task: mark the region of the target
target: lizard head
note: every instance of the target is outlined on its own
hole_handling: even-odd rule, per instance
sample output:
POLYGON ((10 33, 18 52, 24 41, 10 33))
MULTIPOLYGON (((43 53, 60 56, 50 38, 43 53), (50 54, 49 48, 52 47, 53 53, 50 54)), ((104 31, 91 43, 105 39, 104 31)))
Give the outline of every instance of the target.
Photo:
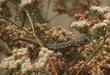
POLYGON ((75 37, 75 41, 76 41, 81 45, 87 44, 91 41, 90 40, 87 36, 88 35, 82 34, 80 34, 75 37))

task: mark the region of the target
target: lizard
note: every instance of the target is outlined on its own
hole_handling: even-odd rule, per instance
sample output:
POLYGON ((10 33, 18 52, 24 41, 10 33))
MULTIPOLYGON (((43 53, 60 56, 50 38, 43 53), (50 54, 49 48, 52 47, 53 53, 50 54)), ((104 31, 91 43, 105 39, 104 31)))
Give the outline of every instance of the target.
POLYGON ((74 33, 74 37, 71 37, 73 38, 67 41, 65 41, 58 43, 60 42, 54 43, 50 43, 48 40, 50 39, 44 40, 45 39, 45 35, 44 34, 46 29, 43 27, 43 30, 40 30, 40 26, 38 27, 37 28, 37 32, 38 30, 37 35, 38 37, 43 44, 43 46, 51 50, 57 51, 61 50, 59 51, 66 49, 68 49, 72 47, 81 47, 79 46, 87 44, 91 41, 90 40, 86 34, 81 33, 75 29, 74 28, 72 32, 74 33))
POLYGON ((88 44, 90 41, 88 37, 84 34, 81 34, 74 37, 74 38, 68 41, 60 43, 52 44, 45 44, 44 46, 51 50, 53 50, 57 52, 62 52, 60 53, 64 52, 68 52, 68 49, 79 47, 82 45, 88 44))

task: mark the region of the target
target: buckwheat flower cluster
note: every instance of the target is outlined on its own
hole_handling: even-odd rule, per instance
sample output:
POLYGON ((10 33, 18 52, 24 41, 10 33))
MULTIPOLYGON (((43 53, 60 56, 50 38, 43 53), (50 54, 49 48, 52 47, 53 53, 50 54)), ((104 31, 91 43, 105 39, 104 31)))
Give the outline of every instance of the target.
POLYGON ((56 26, 49 30, 50 31, 45 31, 45 35, 47 40, 52 39, 50 40, 59 41, 57 42, 61 41, 65 41, 69 40, 74 37, 74 34, 71 32, 65 29, 60 25, 58 26, 56 26))
POLYGON ((53 51, 49 50, 46 48, 45 47, 41 47, 41 51, 39 53, 37 62, 34 64, 36 69, 39 70, 45 67, 46 64, 49 56, 53 54, 53 51))
POLYGON ((77 21, 74 22, 73 20, 73 23, 69 26, 72 28, 74 28, 81 32, 86 33, 88 32, 89 28, 89 26, 91 26, 90 22, 88 20, 84 19, 77 21))
POLYGON ((21 71, 22 73, 26 73, 28 71, 33 71, 34 69, 33 70, 33 65, 30 60, 29 58, 25 60, 24 61, 21 65, 21 71))
MULTIPOLYGON (((104 6, 106 7, 97 6, 93 6, 90 8, 90 12, 92 12, 97 13, 97 16, 100 15, 102 19, 98 18, 100 19, 100 21, 92 24, 91 21, 89 21, 88 17, 87 19, 79 20, 75 22, 73 22, 70 26, 70 27, 75 28, 81 31, 87 31, 85 32, 90 31, 90 33, 97 33, 98 32, 106 34, 104 33, 106 29, 107 31, 107 27, 109 30, 110 26, 110 7, 104 6)), ((92 13, 90 13, 90 14, 91 14, 92 13)), ((91 17, 92 19, 92 16, 91 17)))
POLYGON ((15 61, 15 57, 11 56, 12 57, 5 58, 3 59, 0 65, 1 68, 5 68, 12 69, 16 68, 16 66, 17 66, 15 61))
POLYGON ((35 71, 39 71, 43 68, 44 68, 47 62, 49 56, 53 54, 53 51, 46 49, 48 48, 41 47, 41 51, 39 53, 37 60, 36 59, 35 63, 32 63, 29 57, 28 56, 28 49, 27 48, 15 49, 14 49, 12 53, 13 53, 12 56, 5 58, 4 58, 0 64, 0 65, 1 68, 10 69, 8 70, 12 69, 16 69, 18 66, 19 64, 20 70, 21 73, 25 73, 29 71, 31 72, 35 71))
POLYGON ((20 5, 21 7, 25 6, 29 4, 31 4, 31 2, 35 1, 33 0, 21 0, 21 4, 20 5))
POLYGON ((14 69, 19 65, 17 64, 22 64, 25 59, 27 59, 28 56, 27 55, 28 52, 26 51, 29 49, 25 48, 20 48, 22 49, 14 49, 12 53, 13 53, 12 56, 5 58, 4 58, 0 64, 0 66, 1 68, 14 69))
POLYGON ((5 38, 5 40, 8 40, 9 42, 8 42, 10 44, 11 43, 11 44, 15 44, 18 43, 18 41, 15 43, 15 40, 20 39, 20 38, 24 38, 27 37, 27 35, 26 32, 22 30, 21 29, 13 25, 13 26, 6 26, 5 31, 6 32, 5 35, 7 35, 7 37, 6 36, 2 38, 5 38), (11 41, 11 42, 10 42, 11 41))
POLYGON ((98 28, 99 29, 106 27, 107 27, 107 23, 101 22, 103 23, 98 23, 94 25, 91 29, 91 31, 96 32, 98 28))
POLYGON ((98 13, 103 15, 104 14, 108 12, 110 12, 110 8, 108 7, 103 7, 97 6, 93 6, 89 9, 92 11, 94 11, 98 13))
POLYGON ((22 56, 26 56, 28 52, 27 50, 29 49, 26 48, 23 48, 19 49, 15 49, 11 52, 13 52, 13 56, 17 57, 22 56))
POLYGON ((91 9, 91 11, 94 10, 92 11, 97 10, 96 13, 97 11, 99 15, 101 12, 101 14, 104 19, 105 20, 103 20, 100 22, 95 24, 91 27, 90 31, 95 32, 99 30, 101 31, 106 30, 103 28, 109 28, 110 26, 110 8, 108 7, 100 7, 92 6, 91 9))
POLYGON ((105 14, 104 13, 104 18, 108 20, 110 20, 110 12, 109 12, 105 14))
POLYGON ((82 28, 86 26, 90 26, 89 22, 88 22, 85 20, 82 20, 74 22, 69 26, 77 28, 82 28))

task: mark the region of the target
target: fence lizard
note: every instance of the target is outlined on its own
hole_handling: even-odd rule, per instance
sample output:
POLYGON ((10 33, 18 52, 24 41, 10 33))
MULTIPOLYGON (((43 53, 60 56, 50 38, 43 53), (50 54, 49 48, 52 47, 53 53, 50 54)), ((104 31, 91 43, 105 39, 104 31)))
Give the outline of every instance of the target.
POLYGON ((51 50, 53 50, 57 52, 62 52, 60 53, 64 52, 68 52, 69 49, 79 47, 82 45, 88 44, 90 41, 88 37, 84 34, 81 34, 74 37, 74 38, 68 41, 60 43, 52 44, 47 44, 44 46, 51 50))

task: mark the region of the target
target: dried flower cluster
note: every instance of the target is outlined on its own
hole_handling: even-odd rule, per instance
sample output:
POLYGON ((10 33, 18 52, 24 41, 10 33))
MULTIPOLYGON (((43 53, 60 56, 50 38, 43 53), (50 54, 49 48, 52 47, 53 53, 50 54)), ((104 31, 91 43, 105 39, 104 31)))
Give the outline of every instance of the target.
POLYGON ((10 1, 4 0, 0 0, 0 52, 5 54, 7 57, 3 58, 3 59, 0 64, 0 68, 5 69, 12 73, 9 75, 63 75, 75 75, 80 71, 79 75, 110 75, 110 22, 110 7, 104 6, 93 6, 95 5, 99 5, 100 1, 101 0, 53 0, 53 2, 49 2, 52 0, 8 0, 10 1), (47 16, 47 14, 46 15, 42 15, 42 6, 47 6, 47 13, 48 13, 49 6, 51 6, 52 5, 48 3, 53 3, 54 5, 53 7, 55 11, 56 11, 61 14, 64 13, 68 14, 68 15, 74 19, 74 20, 70 26, 73 30, 74 31, 70 31, 68 30, 63 28, 63 26, 53 26, 53 27, 49 29, 48 24, 49 24, 48 20, 44 17, 42 16, 47 16), (47 1, 47 5, 45 5, 45 1, 47 1), (13 9, 15 12, 15 14, 13 14, 13 9), (47 22, 46 24, 41 24, 44 23, 47 22), (91 59, 88 61, 89 57, 91 59), (8 5, 12 4, 12 6, 8 5), (28 21, 30 22, 28 25, 28 21), (82 65, 84 65, 83 69, 82 65), (40 41, 41 45, 39 43, 40 41))
POLYGON ((25 0, 21 0, 21 2, 20 6, 23 7, 27 5, 32 3, 34 0, 27 0, 29 1, 25 0))
POLYGON ((28 57, 27 56, 28 52, 27 54, 27 49, 26 48, 23 48, 19 49, 14 49, 13 52, 12 56, 5 58, 3 60, 0 65, 2 68, 14 69, 18 66, 16 65, 23 63, 25 59, 26 60, 28 57))
POLYGON ((88 0, 82 1, 84 0, 80 0, 74 1, 76 0, 71 0, 65 1, 67 0, 63 1, 65 0, 54 0, 54 10, 60 13, 65 13, 73 17, 75 15, 73 14, 85 12, 87 10, 88 10, 91 5, 97 5, 101 2, 98 0, 88 0))
POLYGON ((38 60, 35 64, 35 68, 38 69, 43 68, 45 66, 49 56, 51 56, 53 53, 53 51, 51 51, 46 48, 42 47, 40 53, 39 51, 38 59, 36 60, 38 60))
POLYGON ((45 31, 45 35, 47 40, 49 39, 57 42, 57 41, 61 42, 62 41, 66 41, 71 39, 75 36, 74 35, 73 33, 69 31, 64 29, 64 28, 59 25, 59 26, 54 27, 48 31, 45 31))
POLYGON ((12 49, 12 46, 18 46, 22 47, 27 45, 25 41, 24 43, 22 39, 25 39, 23 38, 28 37, 28 34, 21 29, 15 26, 7 26, 4 28, 4 32, 2 34, 1 38, 7 42, 10 48, 11 47, 12 49), (24 44, 24 45, 23 46, 23 44, 24 44))
POLYGON ((45 67, 43 66, 45 66, 49 56, 53 54, 53 51, 51 51, 46 48, 42 47, 40 52, 39 53, 38 58, 35 63, 32 63, 28 55, 28 49, 27 48, 15 49, 13 50, 13 54, 9 57, 3 59, 0 65, 1 68, 12 69, 13 69, 22 68, 20 69, 22 73, 24 73, 30 71, 41 71, 39 70, 45 67))
POLYGON ((59 75, 63 74, 63 70, 66 74, 67 66, 67 64, 63 61, 61 61, 58 57, 54 56, 50 57, 46 66, 46 70, 47 74, 52 75, 59 75))
POLYGON ((33 11, 35 7, 36 8, 35 4, 39 5, 38 4, 38 2, 41 2, 37 0, 36 1, 34 0, 27 0, 29 1, 25 0, 21 0, 21 2, 19 6, 22 8, 24 8, 28 10, 32 10, 33 8, 33 11))
POLYGON ((7 33, 9 36, 11 40, 16 40, 20 38, 24 38, 26 36, 26 32, 22 31, 22 30, 15 26, 7 26, 6 29, 7 33))
POLYGON ((102 32, 102 36, 106 29, 109 30, 110 25, 109 27, 110 23, 109 20, 110 22, 109 18, 110 20, 110 14, 109 16, 110 10, 110 8, 108 7, 101 7, 97 6, 93 6, 90 8, 91 12, 97 13, 99 16, 100 14, 103 19, 101 20, 100 18, 100 21, 95 23, 90 23, 92 22, 87 19, 83 19, 72 23, 71 26, 71 27, 76 28, 79 30, 86 29, 84 30, 88 31, 92 33, 96 33, 100 31, 101 34, 102 32))
MULTIPOLYGON (((85 74, 88 75, 86 74, 93 75, 98 75, 102 74, 106 75, 109 74, 110 66, 109 68, 110 62, 109 63, 110 58, 109 55, 110 53, 109 48, 110 50, 110 45, 109 47, 110 42, 109 44, 110 38, 109 38, 107 39, 106 40, 106 41, 102 48, 101 47, 101 51, 87 64, 86 65, 81 73, 81 74, 85 74)), ((95 50, 92 49, 89 45, 85 45, 85 46, 81 48, 80 46, 79 50, 83 50, 83 52, 82 52, 84 56, 88 57, 86 59, 90 56, 88 55, 91 55, 95 50)), ((78 63, 73 66, 74 74, 76 74, 76 72, 81 68, 81 64, 82 66, 85 62, 86 61, 82 60, 78 62, 76 62, 78 63)), ((94 40, 94 44, 98 43, 96 42, 98 41, 94 40)), ((91 42, 90 44, 92 44, 91 42)))

